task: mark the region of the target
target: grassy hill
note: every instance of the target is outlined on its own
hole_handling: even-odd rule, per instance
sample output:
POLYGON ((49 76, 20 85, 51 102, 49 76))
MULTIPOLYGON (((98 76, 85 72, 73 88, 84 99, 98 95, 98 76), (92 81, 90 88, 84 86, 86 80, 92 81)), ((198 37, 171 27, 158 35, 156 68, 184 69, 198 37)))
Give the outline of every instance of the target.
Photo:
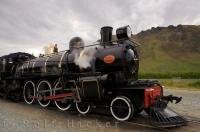
POLYGON ((171 25, 167 27, 160 27, 152 28, 146 31, 143 31, 133 36, 134 40, 135 40, 141 44, 139 48, 140 60, 140 76, 144 78, 171 78, 175 77, 188 78, 200 78, 200 26, 190 25, 183 25, 173 26, 171 25))

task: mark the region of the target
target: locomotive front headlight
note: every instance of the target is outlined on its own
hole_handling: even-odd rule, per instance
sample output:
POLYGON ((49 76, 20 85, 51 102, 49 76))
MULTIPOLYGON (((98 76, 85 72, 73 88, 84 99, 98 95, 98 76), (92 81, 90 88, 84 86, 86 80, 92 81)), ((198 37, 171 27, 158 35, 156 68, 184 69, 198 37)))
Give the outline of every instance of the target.
POLYGON ((130 26, 129 25, 127 26, 121 27, 116 30, 116 35, 118 39, 127 39, 131 37, 132 33, 130 26))

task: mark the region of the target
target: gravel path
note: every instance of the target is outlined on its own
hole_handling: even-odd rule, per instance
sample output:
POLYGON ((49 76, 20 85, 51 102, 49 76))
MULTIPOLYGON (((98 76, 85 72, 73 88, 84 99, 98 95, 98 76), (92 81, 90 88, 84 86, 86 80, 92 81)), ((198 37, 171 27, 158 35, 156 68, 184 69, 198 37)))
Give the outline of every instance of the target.
POLYGON ((190 91, 186 90, 170 89, 165 89, 164 93, 167 95, 169 94, 173 94, 177 96, 181 96, 182 97, 182 101, 178 104, 169 104, 169 106, 175 110, 177 110, 175 111, 181 114, 195 117, 200 118, 200 91, 190 91))
MULTIPOLYGON (((6 100, 0 99, 0 132, 47 132, 76 132, 80 131, 87 132, 95 132, 93 131, 102 132, 112 132, 110 131, 119 132, 123 131, 128 132, 128 131, 141 132, 147 132, 145 131, 152 132, 159 131, 159 130, 151 128, 146 127, 142 127, 136 124, 126 123, 121 123, 116 121, 110 117, 103 116, 97 115, 92 114, 87 116, 82 116, 75 112, 63 112, 56 110, 53 108, 44 109, 37 105, 27 105, 23 103, 17 103, 6 100)), ((175 95, 183 97, 183 101, 179 104, 175 105, 173 104, 169 105, 176 111, 181 114, 195 117, 200 119, 200 91, 173 90, 166 89, 165 92, 169 94, 173 93, 175 95)), ((185 131, 200 132, 200 124, 188 124, 190 125, 178 128, 174 128, 166 131, 178 131, 182 132, 185 131)), ((146 119, 141 119, 144 120, 146 119)))

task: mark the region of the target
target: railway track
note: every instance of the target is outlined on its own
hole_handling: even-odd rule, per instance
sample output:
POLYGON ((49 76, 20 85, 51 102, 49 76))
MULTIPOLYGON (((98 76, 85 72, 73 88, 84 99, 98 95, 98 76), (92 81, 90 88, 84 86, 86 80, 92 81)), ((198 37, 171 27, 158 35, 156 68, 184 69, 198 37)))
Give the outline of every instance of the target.
MULTIPOLYGON (((161 131, 169 131, 174 127, 161 127, 153 125, 154 124, 151 119, 150 116, 146 115, 139 115, 143 117, 140 118, 143 118, 142 121, 137 121, 139 120, 133 121, 127 121, 119 122, 123 124, 123 123, 131 125, 144 127, 148 129, 151 129, 161 131), (145 122, 143 121, 144 119, 145 121, 145 122)), ((181 115, 187 122, 186 127, 187 125, 190 126, 192 124, 196 124, 200 125, 200 118, 198 118, 191 116, 185 115, 181 115)), ((105 116, 105 118, 110 118, 104 115, 102 115, 100 116, 105 116)), ((174 126, 176 128, 180 126, 174 126)))
MULTIPOLYGON (((148 121, 144 123, 139 122, 135 121, 125 121, 122 123, 128 123, 126 124, 137 126, 144 127, 148 129, 151 129, 159 131, 166 131, 167 132, 172 130, 172 128, 163 128, 158 126, 152 125, 153 124, 149 121, 148 121)), ((184 116, 187 122, 187 124, 188 126, 192 124, 196 124, 195 125, 197 124, 200 125, 200 118, 197 118, 189 116, 184 116)))
POLYGON ((162 131, 169 131, 165 128, 163 128, 155 126, 145 123, 141 123, 130 121, 125 121, 125 123, 127 123, 131 125, 134 125, 147 128, 150 129, 152 129, 162 131))
MULTIPOLYGON (((166 131, 167 130, 167 126, 166 128, 159 127, 151 124, 153 124, 153 123, 151 119, 148 115, 144 114, 142 114, 138 115, 142 117, 141 118, 144 118, 142 119, 146 121, 145 122, 137 121, 124 121, 120 123, 126 123, 130 124, 144 127, 154 129, 166 131)), ((188 122, 186 123, 200 124, 200 118, 197 118, 192 116, 179 114, 180 115, 185 118, 185 120, 188 122)), ((100 113, 100 115, 97 111, 97 114, 95 111, 94 115, 98 116, 101 115, 99 116, 104 116, 104 118, 110 118, 112 117, 108 117, 107 114, 104 114, 100 113)), ((48 109, 51 110, 57 110, 57 108, 53 106, 49 106, 48 109)), ((33 104, 33 106, 38 106, 38 104, 33 104)), ((28 105, 24 102, 20 102, 23 104, 28 105)), ((137 117, 139 118, 141 117, 137 117)))
POLYGON ((186 120, 190 123, 200 124, 200 118, 193 117, 191 116, 186 115, 184 116, 186 120))
MULTIPOLYGON (((134 119, 130 121, 119 122, 119 125, 123 125, 126 126, 128 124, 130 126, 132 125, 133 127, 136 126, 152 130, 159 131, 169 131, 173 129, 169 128, 164 128, 157 126, 153 125, 153 123, 151 121, 150 117, 147 115, 142 113, 142 114, 139 115, 139 117, 134 119)), ((104 118, 102 119, 103 123, 105 121, 109 121, 113 122, 115 121, 112 117, 105 114, 93 113, 86 116, 86 117, 90 119, 90 118, 93 119, 95 118, 99 120, 99 119, 104 118)), ((187 124, 188 126, 197 125, 197 126, 200 125, 200 118, 195 117, 187 115, 180 115, 183 116, 185 118, 188 123, 187 124)), ((52 105, 51 107, 48 107, 48 110, 51 110, 54 111, 58 109, 52 105)), ((40 106, 36 104, 35 104, 30 107, 36 107, 40 108, 40 106)), ((22 102, 17 102, 24 105, 28 105, 26 103, 22 102)), ((70 114, 71 112, 74 113, 75 111, 73 110, 71 111, 67 112, 65 112, 70 114)))

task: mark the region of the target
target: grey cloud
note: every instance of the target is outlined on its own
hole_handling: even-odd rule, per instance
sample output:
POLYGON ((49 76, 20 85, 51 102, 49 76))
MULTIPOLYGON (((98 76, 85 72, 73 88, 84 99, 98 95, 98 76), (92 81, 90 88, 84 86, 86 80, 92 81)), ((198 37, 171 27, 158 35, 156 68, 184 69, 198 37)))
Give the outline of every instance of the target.
POLYGON ((175 0, 177 1, 173 1, 173 3, 167 8, 164 16, 165 20, 164 26, 165 25, 172 24, 200 24, 200 20, 199 20, 200 14, 200 1, 198 0, 185 0, 184 2, 181 0, 175 0), (194 23, 192 22, 198 19, 199 21, 197 23, 194 23))
POLYGON ((51 42, 55 42, 58 43, 61 49, 67 49, 70 38, 74 36, 81 36, 88 44, 98 39, 100 35, 99 30, 102 26, 107 25, 113 26, 115 28, 129 24, 132 28, 134 33, 140 32, 141 30, 145 30, 154 26, 165 26, 173 24, 200 24, 200 9, 199 11, 200 3, 198 0, 189 0, 191 1, 183 0, 139 0, 141 1, 133 0, 128 0, 124 1, 120 0, 48 0, 44 1, 34 0, 0 0, 0 55, 7 54, 11 52, 23 51, 30 52, 41 51, 42 47, 51 42))

